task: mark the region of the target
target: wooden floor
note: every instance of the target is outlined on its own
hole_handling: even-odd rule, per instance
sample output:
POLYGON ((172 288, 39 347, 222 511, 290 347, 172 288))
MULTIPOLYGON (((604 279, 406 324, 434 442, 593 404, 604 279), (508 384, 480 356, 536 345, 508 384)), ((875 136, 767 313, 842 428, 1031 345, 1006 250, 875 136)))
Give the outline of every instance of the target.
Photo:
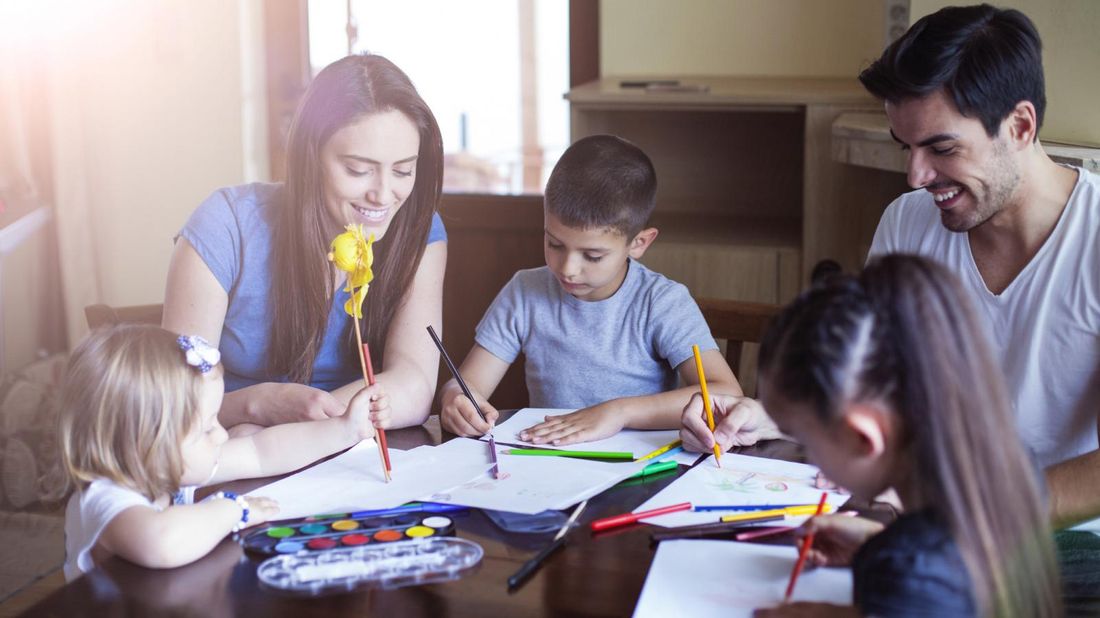
POLYGON ((19 615, 55 591, 61 588, 66 582, 61 568, 37 580, 0 603, 0 618, 11 618, 19 615))

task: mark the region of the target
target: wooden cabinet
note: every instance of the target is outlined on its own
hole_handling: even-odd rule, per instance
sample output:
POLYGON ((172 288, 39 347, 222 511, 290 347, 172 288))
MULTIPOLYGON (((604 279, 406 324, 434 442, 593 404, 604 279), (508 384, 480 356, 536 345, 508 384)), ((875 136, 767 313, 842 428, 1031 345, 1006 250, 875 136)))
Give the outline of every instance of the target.
POLYGON ((858 267, 866 213, 853 202, 879 201, 883 206, 899 193, 894 188, 831 159, 831 124, 842 112, 877 109, 881 106, 854 79, 717 77, 679 78, 682 84, 699 85, 700 91, 672 92, 620 87, 621 78, 609 77, 573 88, 567 95, 571 105, 572 139, 603 132, 618 135, 638 144, 653 159, 658 175, 658 205, 652 222, 662 233, 643 261, 652 268, 686 284, 695 295, 778 303, 790 300, 802 286, 814 264, 827 257, 847 268, 858 267))

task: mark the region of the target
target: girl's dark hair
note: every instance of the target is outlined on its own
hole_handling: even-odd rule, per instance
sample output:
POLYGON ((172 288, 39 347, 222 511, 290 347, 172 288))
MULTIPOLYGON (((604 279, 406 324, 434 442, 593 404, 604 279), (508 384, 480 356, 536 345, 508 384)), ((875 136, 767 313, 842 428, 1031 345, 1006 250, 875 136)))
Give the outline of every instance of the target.
MULTIPOLYGON (((326 258, 332 229, 325 206, 321 150, 335 132, 371 114, 395 110, 407 116, 418 129, 420 140, 414 188, 393 219, 384 238, 375 245, 374 278, 364 304, 364 338, 380 366, 386 333, 396 311, 403 303, 424 252, 432 217, 439 204, 442 186, 443 152, 441 133, 434 116, 405 73, 387 59, 376 55, 351 55, 329 65, 316 76, 299 106, 288 136, 286 181, 279 210, 274 223, 272 302, 273 312, 269 369, 274 376, 286 375, 291 382, 309 383, 334 297, 335 270, 326 258)), ((350 363, 357 357, 349 336, 346 352, 350 363)))
POLYGON ((917 21, 905 34, 886 49, 882 56, 860 74, 859 79, 870 93, 881 99, 894 103, 927 95, 943 88, 963 116, 979 119, 990 137, 996 136, 1001 123, 1020 101, 1029 101, 1035 106, 1037 129, 1042 127, 1046 102, 1040 38, 1034 25, 1026 15, 1015 9, 999 9, 987 4, 961 7, 946 7, 917 21))
POLYGON ((762 342, 760 352, 761 389, 778 392, 787 400, 808 405, 824 423, 836 419, 849 402, 881 401, 901 419, 904 448, 920 471, 919 499, 952 534, 969 572, 977 605, 985 616, 1048 616, 1060 614, 1060 593, 1048 518, 1034 469, 1016 433, 1003 377, 965 290, 951 272, 926 258, 894 254, 871 262, 859 276, 836 276, 805 293, 779 315, 762 342))

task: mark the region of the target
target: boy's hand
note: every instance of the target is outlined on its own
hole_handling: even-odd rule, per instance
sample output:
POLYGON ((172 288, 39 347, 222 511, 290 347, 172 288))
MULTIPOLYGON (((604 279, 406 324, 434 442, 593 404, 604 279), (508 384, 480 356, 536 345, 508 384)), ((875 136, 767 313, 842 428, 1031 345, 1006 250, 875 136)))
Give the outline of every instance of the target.
POLYGON ((521 440, 535 444, 551 444, 558 446, 603 439, 614 435, 623 429, 624 423, 622 416, 613 409, 608 402, 567 414, 555 416, 547 416, 543 422, 521 431, 519 436, 521 440))
POLYGON ((814 543, 807 555, 808 563, 815 566, 850 566, 857 551, 864 543, 884 529, 884 524, 865 518, 833 514, 817 516, 810 519, 794 533, 796 539, 801 539, 814 532, 814 543))
POLYGON ((362 389, 355 395, 349 403, 344 418, 350 429, 361 440, 374 437, 376 425, 383 428, 389 425, 390 415, 389 400, 379 383, 362 389))
POLYGON ((246 527, 252 527, 266 522, 275 518, 279 511, 278 503, 273 499, 265 497, 260 497, 246 496, 245 498, 248 504, 249 514, 248 521, 246 527))
POLYGON ((749 397, 726 395, 713 395, 712 399, 715 424, 715 430, 713 435, 708 427, 701 394, 695 393, 685 407, 682 417, 680 435, 685 450, 705 453, 713 451, 713 446, 716 442, 723 453, 734 446, 750 446, 761 440, 776 439, 782 436, 774 422, 768 416, 759 402, 749 397))
POLYGON ((490 432, 499 416, 499 412, 485 400, 475 393, 480 407, 486 418, 484 422, 472 402, 466 397, 459 386, 453 381, 444 386, 440 416, 441 425, 443 429, 458 436, 469 437, 480 437, 490 432))

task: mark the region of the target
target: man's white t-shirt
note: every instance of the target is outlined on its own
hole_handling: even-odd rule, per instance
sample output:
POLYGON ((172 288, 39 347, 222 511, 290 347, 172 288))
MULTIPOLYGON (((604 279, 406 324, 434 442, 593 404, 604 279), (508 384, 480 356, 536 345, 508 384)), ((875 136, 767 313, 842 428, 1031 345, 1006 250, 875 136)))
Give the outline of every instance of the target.
POLYGON ((870 254, 907 253, 923 255, 943 263, 956 273, 969 290, 1002 364, 1014 408, 1018 434, 1043 468, 1098 448, 1100 402, 1100 236, 1100 176, 1078 169, 1078 180, 1059 222, 1039 251, 1004 291, 997 295, 989 291, 976 266, 966 233, 955 233, 944 228, 930 192, 919 190, 902 195, 887 208, 877 229, 870 254))
MULTIPOLYGON (((160 510, 154 503, 138 492, 105 479, 97 479, 84 488, 73 493, 67 505, 65 523, 66 557, 64 571, 67 582, 94 568, 91 552, 108 523, 125 510, 134 506, 144 506, 160 510)), ((193 502, 195 487, 186 487, 173 500, 174 504, 189 504, 193 502)))

